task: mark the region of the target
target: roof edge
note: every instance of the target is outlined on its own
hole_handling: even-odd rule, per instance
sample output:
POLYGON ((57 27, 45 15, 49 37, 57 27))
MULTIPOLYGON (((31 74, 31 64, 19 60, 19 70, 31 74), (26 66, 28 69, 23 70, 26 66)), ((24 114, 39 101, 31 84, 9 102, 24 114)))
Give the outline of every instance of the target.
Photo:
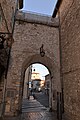
POLYGON ((58 0, 55 7, 54 11, 52 15, 53 18, 55 18, 58 11, 63 0, 58 0))

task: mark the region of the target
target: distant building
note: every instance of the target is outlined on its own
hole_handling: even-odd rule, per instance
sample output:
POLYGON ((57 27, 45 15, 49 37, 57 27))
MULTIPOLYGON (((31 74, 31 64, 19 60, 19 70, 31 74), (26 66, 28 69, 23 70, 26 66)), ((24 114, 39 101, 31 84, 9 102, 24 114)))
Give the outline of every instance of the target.
POLYGON ((32 89, 36 91, 38 91, 39 88, 41 88, 40 82, 41 84, 41 79, 34 79, 36 80, 32 80, 32 89))
POLYGON ((36 72, 33 72, 32 75, 31 79, 33 80, 38 79, 40 79, 40 73, 36 72))
POLYGON ((41 87, 44 87, 45 83, 45 80, 41 80, 40 85, 41 83, 41 87))
POLYGON ((45 76, 45 93, 49 95, 50 83, 50 74, 49 74, 45 76))
POLYGON ((45 80, 41 80, 40 77, 40 73, 36 72, 35 73, 35 68, 34 71, 33 70, 31 79, 32 83, 32 86, 33 90, 37 91, 41 91, 41 90, 44 85, 45 80))

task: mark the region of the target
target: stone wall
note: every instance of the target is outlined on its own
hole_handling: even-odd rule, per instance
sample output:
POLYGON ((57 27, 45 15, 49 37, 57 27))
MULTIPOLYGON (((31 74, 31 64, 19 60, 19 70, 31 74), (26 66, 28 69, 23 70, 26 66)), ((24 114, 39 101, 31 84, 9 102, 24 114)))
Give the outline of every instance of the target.
POLYGON ((6 85, 6 81, 5 77, 6 71, 5 73, 7 66, 7 60, 9 52, 8 53, 9 49, 8 42, 9 39, 6 39, 6 38, 10 37, 8 36, 11 32, 12 33, 13 30, 14 16, 15 11, 16 7, 16 1, 14 0, 10 1, 12 0, 0 0, 0 36, 3 36, 4 39, 5 37, 6 41, 4 43, 2 49, 0 45, 0 115, 1 117, 4 111, 3 112, 3 108, 5 104, 5 99, 4 99, 6 94, 5 93, 6 85))
POLYGON ((2 10, 1 13, 2 21, 1 19, 0 28, 0 32, 6 32, 11 33, 13 28, 13 20, 15 12, 16 7, 16 3, 17 4, 15 0, 10 1, 12 0, 5 1, 7 0, 0 0, 1 9, 0 10, 2 10))
POLYGON ((80 95, 79 97, 80 93, 80 43, 79 45, 80 41, 80 1, 78 0, 63 0, 62 4, 60 8, 61 14, 61 43, 62 59, 62 70, 63 76, 64 92, 64 98, 65 112, 69 120, 71 117, 71 120, 80 120, 80 95))
MULTIPOLYGON (((15 83, 19 82, 21 85, 22 87, 23 80, 23 76, 24 70, 28 68, 30 64, 35 63, 40 63, 44 65, 49 68, 50 71, 52 76, 52 90, 53 88, 57 91, 56 92, 61 90, 60 81, 60 73, 59 49, 59 33, 58 28, 56 28, 54 27, 54 23, 56 23, 55 19, 49 18, 45 16, 39 16, 30 14, 30 15, 26 13, 20 13, 20 14, 19 18, 17 15, 16 20, 14 34, 14 41, 11 52, 11 56, 9 68, 7 79, 8 83, 7 81, 7 88, 11 88, 11 87, 17 90, 16 94, 17 93, 21 95, 22 88, 21 87, 17 87, 17 84, 15 83), (45 50, 45 56, 43 57, 41 57, 40 52, 40 48, 42 45, 42 44, 44 45, 43 49, 45 50), (26 18, 27 14, 28 16, 28 18, 26 18), (32 20, 30 19, 33 18, 32 20), (42 22, 41 24, 39 23, 42 22), (21 15, 21 19, 20 17, 21 15), (25 17, 25 20, 24 18, 25 17), (27 20, 28 19, 28 22, 27 20), (37 22, 34 22, 35 21, 37 22)), ((17 109, 19 109, 19 106, 17 106, 14 111, 17 109)), ((53 97, 52 97, 50 98, 52 99, 51 101, 53 101, 53 97)), ((54 106, 54 103, 52 102, 52 106, 54 106)), ((53 89, 52 92, 52 96, 53 96, 53 89)), ((7 111, 10 112, 14 112, 12 111, 7 111)), ((18 101, 19 103, 20 105, 20 101, 18 101)))

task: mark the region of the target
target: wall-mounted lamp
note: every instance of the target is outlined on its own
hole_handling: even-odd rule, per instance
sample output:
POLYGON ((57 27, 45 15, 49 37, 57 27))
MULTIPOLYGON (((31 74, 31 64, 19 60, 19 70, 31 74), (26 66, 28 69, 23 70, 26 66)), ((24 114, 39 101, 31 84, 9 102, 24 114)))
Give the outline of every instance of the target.
POLYGON ((42 46, 40 48, 40 53, 41 57, 44 57, 45 53, 44 49, 43 48, 44 45, 42 43, 42 46))

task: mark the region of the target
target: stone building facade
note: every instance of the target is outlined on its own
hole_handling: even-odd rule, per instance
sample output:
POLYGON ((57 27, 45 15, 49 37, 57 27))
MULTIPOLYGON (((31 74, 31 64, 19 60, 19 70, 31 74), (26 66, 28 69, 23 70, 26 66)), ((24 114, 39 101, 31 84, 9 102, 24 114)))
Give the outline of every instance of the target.
POLYGON ((15 10, 14 8, 16 7, 13 7, 15 3, 15 1, 12 1, 0 0, 0 117, 2 113, 3 115, 4 110, 5 96, 6 86, 7 70, 8 67, 7 66, 8 64, 7 63, 9 56, 8 58, 10 48, 9 45, 9 44, 12 40, 10 39, 13 39, 9 37, 12 36, 12 32, 13 24, 12 19, 13 13, 15 10), (3 41, 2 43, 4 44, 1 44, 1 42, 2 40, 3 41), (8 14, 9 12, 9 16, 8 14))
MULTIPOLYGON (((10 81, 7 83, 7 88, 11 87, 16 89, 16 81, 20 82, 21 85, 19 89, 17 89, 18 94, 21 95, 20 92, 21 94, 23 87, 22 89, 23 78, 25 70, 26 69, 32 64, 35 63, 40 63, 46 66, 49 70, 52 78, 51 87, 55 89, 57 90, 55 91, 60 91, 61 86, 60 85, 60 76, 59 51, 59 35, 58 28, 56 28, 52 25, 56 25, 55 26, 59 23, 54 21, 56 20, 48 17, 47 17, 30 14, 29 13, 17 12, 15 25, 14 34, 14 41, 15 41, 12 46, 11 52, 11 56, 9 68, 7 77, 8 78, 6 79, 10 81), (45 56, 43 57, 41 57, 40 53, 40 49, 43 43, 44 47, 43 48, 45 52, 45 56), (42 24, 39 23, 42 22, 42 24), (48 25, 47 23, 48 21, 48 25)), ((51 106, 54 110, 53 105, 53 99, 51 96, 51 106)), ((16 108, 17 110, 19 106, 17 106, 16 108)), ((51 89, 52 91, 53 93, 53 89, 51 89)), ((19 103, 21 102, 19 101, 18 101, 19 103)), ((19 97, 21 97, 20 95, 19 97)))
POLYGON ((61 55, 62 69, 62 73, 64 88, 64 102, 65 112, 70 120, 79 120, 80 118, 80 100, 80 95, 79 97, 80 91, 80 51, 79 53, 80 47, 80 43, 79 45, 80 39, 80 8, 80 1, 78 0, 63 0, 61 5, 60 8, 60 12, 61 28, 61 55))
MULTIPOLYGON (((11 23, 13 24, 12 28, 9 34, 12 34, 12 35, 14 38, 14 42, 12 46, 10 54, 10 58, 8 72, 6 82, 7 80, 6 89, 5 99, 6 101, 5 110, 5 114, 10 114, 15 115, 17 111, 18 111, 21 109, 22 97, 23 93, 23 89, 24 77, 25 71, 29 66, 30 65, 34 63, 40 63, 46 66, 50 72, 51 78, 51 93, 53 94, 53 87, 56 91, 56 92, 61 90, 60 81, 60 70, 59 51, 59 35, 58 28, 59 22, 57 18, 55 18, 44 16, 36 15, 28 13, 25 13, 21 11, 17 11, 19 10, 15 7, 18 5, 14 0, 14 4, 11 3, 12 7, 11 5, 9 9, 10 17, 9 14, 7 18, 7 14, 5 10, 4 13, 6 17, 6 22, 9 30, 10 26, 11 23), (45 52, 45 56, 43 58, 40 54, 40 48, 43 46, 41 45, 45 46, 43 48, 45 52), (15 28, 14 25, 14 19, 15 21, 15 28), (13 35, 13 30, 14 30, 14 34, 13 35), (10 21, 12 21, 11 22, 7 22, 10 21), (13 10, 15 11, 10 11, 13 10), (19 85, 19 87, 17 86, 19 85), (18 85, 17 84, 18 82, 18 85)), ((51 99, 51 103, 50 108, 51 106, 53 110, 54 109, 54 105, 52 96, 49 98, 51 99)), ((8 8, 9 3, 10 5, 9 1, 5 3, 8 8)), ((1 1, 1 5, 3 6, 4 5, 3 1, 1 1)), ((55 97, 55 101, 56 103, 56 99, 55 97)), ((1 32, 5 32, 5 29, 4 31, 1 32)), ((7 32, 9 32, 8 30, 7 32)), ((3 8, 4 10, 4 7, 3 8)))
POLYGON ((80 33, 80 1, 78 0, 62 0, 62 2, 59 8, 60 12, 59 14, 60 16, 60 30, 59 27, 59 21, 58 16, 57 14, 56 18, 52 18, 41 16, 30 14, 29 13, 25 14, 23 12, 17 11, 15 11, 17 6, 15 0, 11 1, 12 0, 5 1, 7 0, 1 0, 0 2, 3 9, 6 20, 5 22, 4 16, 2 23, 0 20, 0 32, 7 32, 12 34, 14 38, 14 42, 12 46, 11 53, 9 68, 7 76, 7 81, 6 94, 9 90, 10 91, 14 93, 14 96, 11 97, 11 96, 6 99, 7 101, 6 108, 8 107, 8 110, 6 109, 6 112, 9 113, 11 112, 13 116, 13 114, 16 110, 15 107, 11 108, 11 106, 17 106, 16 108, 20 110, 21 101, 19 101, 19 99, 21 100, 22 89, 22 84, 24 80, 24 75, 25 69, 26 69, 33 63, 40 63, 44 65, 49 69, 51 76, 51 92, 52 94, 51 99, 51 103, 52 107, 54 107, 53 100, 53 95, 54 91, 58 91, 61 92, 61 84, 63 85, 64 101, 64 109, 67 120, 80 120, 80 96, 79 98, 80 90, 80 79, 79 81, 80 75, 80 71, 79 73, 80 67, 80 60, 79 62, 80 55, 79 51, 80 47, 79 43, 80 33), (43 44, 44 45, 43 49, 45 50, 45 56, 41 58, 40 52, 40 48, 43 44), (16 85, 16 81, 20 82, 20 88, 17 89, 16 85), (19 98, 14 99, 16 95, 15 93, 19 94, 19 98), (16 15, 15 27, 14 29, 14 20, 15 16, 16 15), (60 72, 61 74, 61 82, 60 79, 60 72), (13 99, 11 103, 9 102, 13 99), (14 13, 18 12, 15 15, 14 13), (14 35, 13 33, 14 30, 14 35))

